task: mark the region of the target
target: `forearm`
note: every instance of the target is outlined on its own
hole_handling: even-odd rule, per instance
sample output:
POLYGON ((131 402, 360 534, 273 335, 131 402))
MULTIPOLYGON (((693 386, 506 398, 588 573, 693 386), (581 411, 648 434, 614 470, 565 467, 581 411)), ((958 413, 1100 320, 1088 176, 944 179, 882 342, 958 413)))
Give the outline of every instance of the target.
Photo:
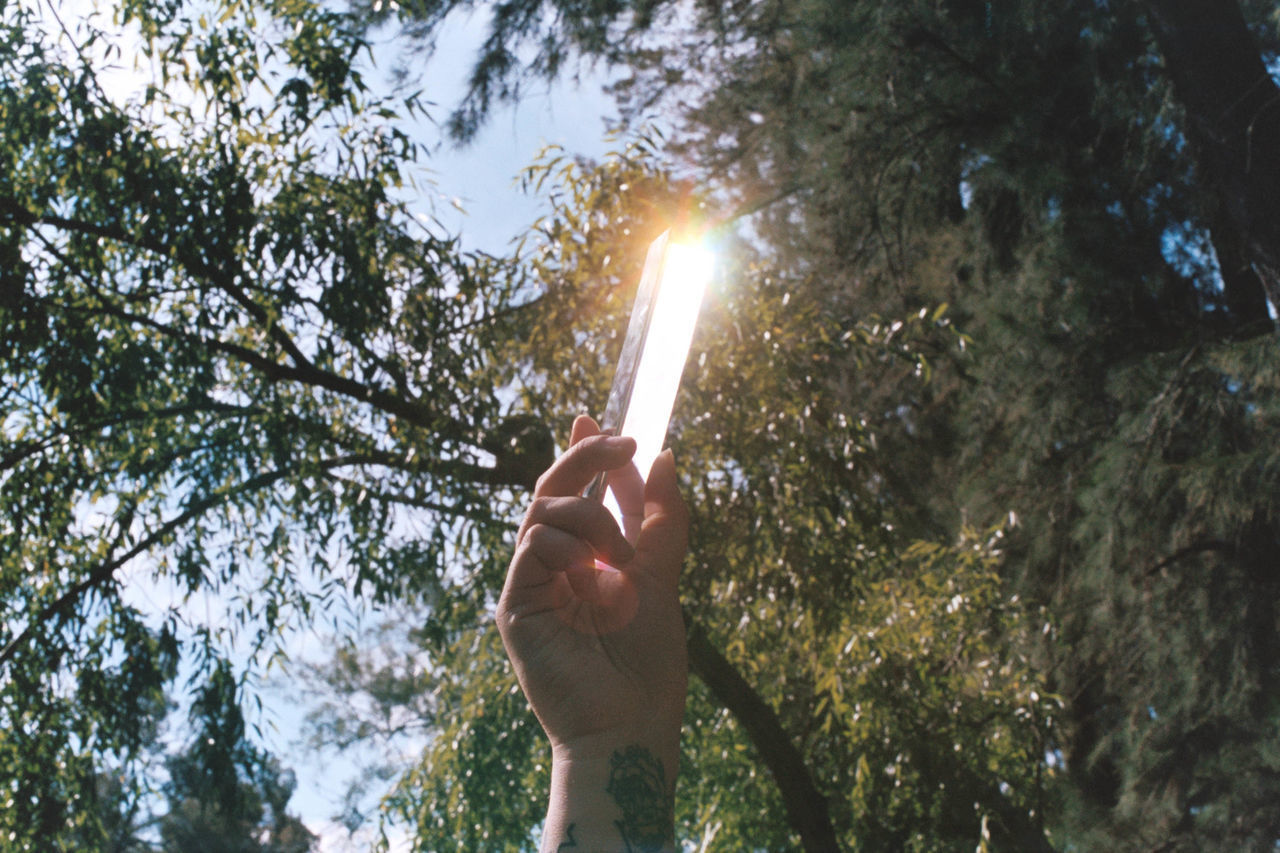
POLYGON ((632 744, 613 749, 611 754, 585 757, 554 754, 549 806, 540 853, 574 850, 628 853, 674 851, 673 807, 679 749, 668 745, 656 748, 632 744))

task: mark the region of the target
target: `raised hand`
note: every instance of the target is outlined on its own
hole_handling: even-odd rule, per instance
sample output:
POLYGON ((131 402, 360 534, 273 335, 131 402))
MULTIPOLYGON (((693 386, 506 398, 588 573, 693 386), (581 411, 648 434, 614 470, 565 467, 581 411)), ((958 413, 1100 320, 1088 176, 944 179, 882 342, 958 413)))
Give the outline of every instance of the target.
POLYGON ((643 487, 630 459, 636 447, 631 439, 602 435, 592 419, 580 416, 573 425, 570 448, 539 479, 532 503, 517 536, 517 546, 497 610, 497 623, 522 687, 553 747, 553 779, 544 850, 552 850, 570 838, 589 849, 662 849, 672 843, 670 818, 687 681, 685 634, 677 593, 678 576, 687 549, 688 513, 677 487, 673 460, 669 451, 658 458, 643 487), (598 471, 608 471, 625 517, 639 521, 632 546, 604 506, 579 496, 598 471))

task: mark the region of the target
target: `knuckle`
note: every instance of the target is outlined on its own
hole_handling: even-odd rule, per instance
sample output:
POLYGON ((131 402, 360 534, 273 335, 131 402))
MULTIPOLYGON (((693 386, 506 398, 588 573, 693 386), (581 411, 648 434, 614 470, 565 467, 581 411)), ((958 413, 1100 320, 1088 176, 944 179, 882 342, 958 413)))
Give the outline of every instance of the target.
POLYGON ((599 454, 607 447, 606 443, 611 436, 607 434, 602 433, 585 438, 572 447, 569 452, 574 454, 575 457, 590 457, 599 454))
POLYGON ((521 548, 526 549, 540 542, 545 542, 548 537, 552 532, 553 528, 546 524, 539 522, 535 522, 528 527, 525 533, 524 540, 521 548))
POLYGON ((554 499, 544 495, 536 498, 532 501, 526 514, 526 524, 536 523, 538 519, 545 518, 554 504, 554 499))
POLYGON ((514 607, 505 598, 500 602, 493 615, 493 621, 506 644, 509 630, 519 621, 520 616, 519 609, 514 607))

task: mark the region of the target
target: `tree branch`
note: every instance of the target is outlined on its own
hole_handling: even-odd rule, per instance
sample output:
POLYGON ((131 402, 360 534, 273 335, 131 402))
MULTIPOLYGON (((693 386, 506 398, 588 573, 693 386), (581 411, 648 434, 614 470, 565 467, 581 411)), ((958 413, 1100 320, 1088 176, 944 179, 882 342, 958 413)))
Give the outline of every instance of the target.
MULTIPOLYGON (((488 514, 460 506, 453 506, 415 496, 379 490, 355 480, 330 474, 327 479, 350 487, 366 489, 373 500, 421 509, 457 518, 462 518, 481 523, 486 523, 492 520, 488 514)), ((508 525, 509 529, 514 530, 513 526, 508 525)))
POLYGON ((113 416, 83 423, 74 429, 56 430, 42 438, 29 440, 11 445, 7 452, 0 454, 0 472, 8 470, 24 460, 40 453, 53 446, 60 437, 75 439, 109 427, 117 426, 134 421, 150 421, 190 414, 202 414, 219 413, 231 415, 254 413, 253 409, 220 402, 205 397, 198 402, 157 408, 152 410, 136 409, 121 412, 113 416))
POLYGON ((1203 553, 1217 552, 1234 553, 1240 550, 1230 542, 1219 540, 1209 540, 1196 543, 1182 548, 1153 565, 1146 570, 1145 575, 1149 577, 1188 557, 1203 553))
POLYGON ((370 405, 387 413, 403 418, 410 423, 427 429, 439 426, 442 421, 453 429, 456 436, 468 433, 466 426, 452 418, 442 415, 415 401, 410 401, 382 389, 320 369, 308 362, 303 365, 281 363, 244 346, 175 328, 147 316, 132 313, 115 306, 98 293, 103 312, 122 320, 145 327, 166 336, 222 353, 256 370, 272 382, 291 381, 304 385, 325 389, 370 405))
MULTIPOLYGON (((284 331, 268 319, 265 310, 252 301, 233 281, 204 264, 179 255, 177 262, 190 274, 206 280, 232 297, 258 323, 289 357, 293 364, 284 364, 260 353, 238 345, 165 326, 151 318, 130 313, 110 303, 97 287, 93 287, 104 308, 122 319, 141 324, 165 334, 207 346, 257 369, 273 381, 288 380, 325 389, 366 403, 418 426, 429 429, 447 426, 455 438, 467 437, 472 431, 467 425, 438 411, 420 400, 410 400, 380 388, 321 369, 305 357, 284 331)), ((138 239, 118 227, 85 222, 51 214, 36 214, 12 198, 0 197, 0 210, 17 222, 28 227, 46 225, 62 230, 110 239, 168 257, 163 245, 155 241, 138 239)), ((46 247, 54 251, 46 240, 46 247)))
POLYGON ((702 627, 690 622, 687 640, 691 669, 740 723, 773 776, 779 788, 790 825, 800 835, 804 849, 816 853, 832 853, 840 850, 830 815, 827 799, 816 787, 800 752, 793 744, 774 711, 711 642, 702 627))
MULTIPOLYGON (((0 652, 0 666, 6 664, 31 637, 35 628, 55 617, 65 618, 82 596, 95 587, 107 582, 117 569, 155 545, 179 528, 236 496, 266 488, 281 479, 313 466, 286 468, 265 472, 247 480, 236 487, 220 491, 188 504, 186 509, 162 524, 153 532, 139 540, 125 552, 95 566, 89 570, 87 576, 64 592, 55 600, 38 611, 17 635, 0 652)), ((343 456, 321 461, 313 467, 327 469, 352 464, 350 456, 343 456)))

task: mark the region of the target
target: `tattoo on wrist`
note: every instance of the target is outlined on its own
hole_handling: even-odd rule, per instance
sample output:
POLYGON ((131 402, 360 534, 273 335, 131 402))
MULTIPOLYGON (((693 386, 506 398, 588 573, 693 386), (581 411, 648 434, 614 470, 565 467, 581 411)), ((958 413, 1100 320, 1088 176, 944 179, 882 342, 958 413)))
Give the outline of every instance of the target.
POLYGON ((673 791, 669 791, 662 763, 647 748, 632 746, 613 754, 611 759, 610 778, 606 789, 622 811, 622 818, 615 822, 629 853, 652 853, 674 843, 673 812, 673 791))

